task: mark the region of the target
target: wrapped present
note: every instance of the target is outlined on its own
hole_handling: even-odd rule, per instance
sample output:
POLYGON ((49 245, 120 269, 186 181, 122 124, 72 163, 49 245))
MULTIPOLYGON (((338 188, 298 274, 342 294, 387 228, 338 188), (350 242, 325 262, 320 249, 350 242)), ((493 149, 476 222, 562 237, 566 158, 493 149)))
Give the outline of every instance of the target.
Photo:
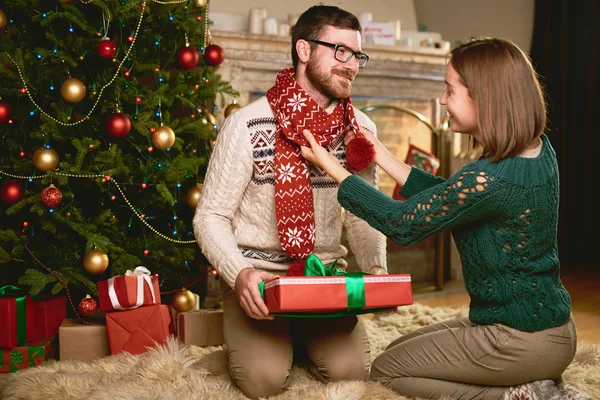
POLYGON ((36 323, 37 337, 41 338, 46 337, 53 337, 57 335, 59 327, 67 315, 66 300, 66 296, 57 296, 41 295, 35 299, 36 317, 36 323))
POLYGON ((180 341, 187 345, 206 346, 214 346, 224 344, 223 327, 223 310, 213 310, 203 309, 198 311, 182 312, 177 314, 177 333, 180 341))
POLYGON ((36 325, 35 304, 31 296, 16 286, 8 285, 0 288, 0 327, 0 348, 13 348, 17 346, 33 340, 37 338, 36 325))
POLYGON ((106 356, 110 355, 107 332, 107 328, 105 323, 86 324, 76 319, 64 319, 61 324, 58 331, 59 345, 59 360, 89 361, 106 356))
POLYGON ((157 345, 164 344, 169 336, 175 334, 169 306, 165 305, 152 305, 131 310, 106 313, 107 330, 110 350, 111 354, 117 354, 121 352, 128 352, 132 354, 140 354, 145 352, 148 347, 153 347, 157 345))
POLYGON ((55 358, 55 338, 44 338, 42 339, 36 339, 11 349, 0 349, 1 354, 0 363, 0 373, 15 372, 19 370, 40 365, 47 360, 55 358))
POLYGON ((345 315, 353 315, 376 312, 400 306, 413 304, 411 278, 410 274, 369 275, 361 272, 347 273, 338 270, 333 266, 326 268, 314 254, 307 258, 305 266, 305 276, 296 276, 290 277, 280 276, 260 284, 259 288, 270 313, 277 315, 300 317, 337 317, 345 315))
POLYGON ((127 270, 124 276, 116 276, 106 280, 98 282, 99 302, 99 307, 101 311, 107 312, 117 310, 135 309, 143 305, 152 305, 161 303, 157 275, 151 275, 150 271, 145 267, 139 266, 133 271, 127 270))

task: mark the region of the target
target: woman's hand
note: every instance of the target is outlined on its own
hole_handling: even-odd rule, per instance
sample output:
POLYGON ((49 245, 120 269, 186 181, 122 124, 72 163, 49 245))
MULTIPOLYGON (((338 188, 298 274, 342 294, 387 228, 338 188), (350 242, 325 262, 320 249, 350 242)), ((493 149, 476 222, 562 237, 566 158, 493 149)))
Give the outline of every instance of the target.
POLYGON ((303 134, 311 147, 301 146, 301 153, 303 157, 321 168, 326 172, 339 184, 347 177, 351 175, 347 170, 342 167, 336 157, 328 152, 325 148, 318 144, 309 130, 304 130, 303 134))

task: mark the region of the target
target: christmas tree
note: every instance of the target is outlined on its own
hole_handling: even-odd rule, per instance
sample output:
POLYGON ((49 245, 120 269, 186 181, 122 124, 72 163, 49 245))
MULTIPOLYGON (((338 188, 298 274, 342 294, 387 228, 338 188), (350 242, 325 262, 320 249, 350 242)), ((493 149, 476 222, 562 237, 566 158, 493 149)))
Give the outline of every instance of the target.
POLYGON ((213 112, 224 103, 224 94, 235 96, 235 91, 216 74, 224 56, 223 50, 210 39, 207 0, 0 0, 0 250, 1 286, 10 284, 25 288, 32 294, 43 292, 60 293, 67 284, 70 290, 95 295, 97 282, 143 265, 159 277, 162 291, 175 290, 202 278, 198 265, 202 258, 194 238, 191 222, 214 139, 218 130, 213 112))

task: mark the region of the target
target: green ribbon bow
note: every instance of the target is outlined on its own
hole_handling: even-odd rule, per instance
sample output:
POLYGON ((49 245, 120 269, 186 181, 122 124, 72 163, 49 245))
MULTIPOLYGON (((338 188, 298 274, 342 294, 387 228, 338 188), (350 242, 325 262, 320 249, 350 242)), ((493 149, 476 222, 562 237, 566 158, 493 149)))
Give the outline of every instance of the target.
MULTIPOLYGON (((273 313, 273 315, 280 316, 303 318, 330 318, 378 312, 391 309, 390 308, 364 309, 366 305, 364 279, 365 272, 343 272, 335 268, 336 261, 329 267, 325 267, 319 258, 315 255, 311 253, 306 260, 305 265, 305 276, 312 276, 316 277, 325 276, 335 276, 344 277, 348 302, 347 309, 335 312, 321 313, 273 313)), ((264 281, 259 283, 259 290, 262 298, 264 299, 264 281)))
POLYGON ((26 340, 26 330, 27 326, 26 319, 26 295, 18 296, 8 294, 14 292, 23 292, 23 289, 11 285, 7 285, 0 288, 0 297, 8 297, 15 298, 16 302, 17 333, 17 344, 23 344, 26 340))

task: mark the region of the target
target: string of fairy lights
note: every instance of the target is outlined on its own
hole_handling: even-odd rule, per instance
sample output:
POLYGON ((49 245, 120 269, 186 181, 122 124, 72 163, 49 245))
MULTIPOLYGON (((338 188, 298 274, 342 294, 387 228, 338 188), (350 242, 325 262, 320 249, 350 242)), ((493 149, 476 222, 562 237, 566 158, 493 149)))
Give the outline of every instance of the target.
MULTIPOLYGON (((121 72, 133 49, 139 34, 148 2, 164 5, 174 5, 187 3, 191 0, 141 0, 141 9, 134 32, 128 39, 129 45, 113 76, 99 89, 97 97, 88 112, 78 120, 71 122, 65 122, 58 119, 43 109, 30 93, 34 90, 33 86, 29 85, 19 64, 10 54, 4 53, 16 68, 19 77, 22 83, 21 93, 26 94, 29 100, 41 114, 55 123, 65 127, 72 127, 80 124, 88 120, 97 108, 101 101, 105 90, 115 83, 121 72)), ((0 170, 0 175, 12 178, 25 180, 42 179, 48 176, 89 179, 96 179, 101 178, 114 184, 123 199, 131 211, 145 226, 162 239, 179 244, 194 244, 195 240, 181 240, 170 237, 160 232, 147 221, 147 217, 136 209, 126 195, 121 185, 110 176, 102 174, 73 174, 47 170, 45 175, 23 176, 0 170)), ((203 4, 205 24, 202 51, 206 49, 210 32, 208 25, 208 1, 196 1, 203 4)), ((83 4, 89 4, 92 0, 79 0, 83 4)), ((115 200, 114 195, 110 199, 115 200)), ((202 17, 198 17, 199 22, 202 17)), ((216 130, 216 125, 212 122, 216 130)))

